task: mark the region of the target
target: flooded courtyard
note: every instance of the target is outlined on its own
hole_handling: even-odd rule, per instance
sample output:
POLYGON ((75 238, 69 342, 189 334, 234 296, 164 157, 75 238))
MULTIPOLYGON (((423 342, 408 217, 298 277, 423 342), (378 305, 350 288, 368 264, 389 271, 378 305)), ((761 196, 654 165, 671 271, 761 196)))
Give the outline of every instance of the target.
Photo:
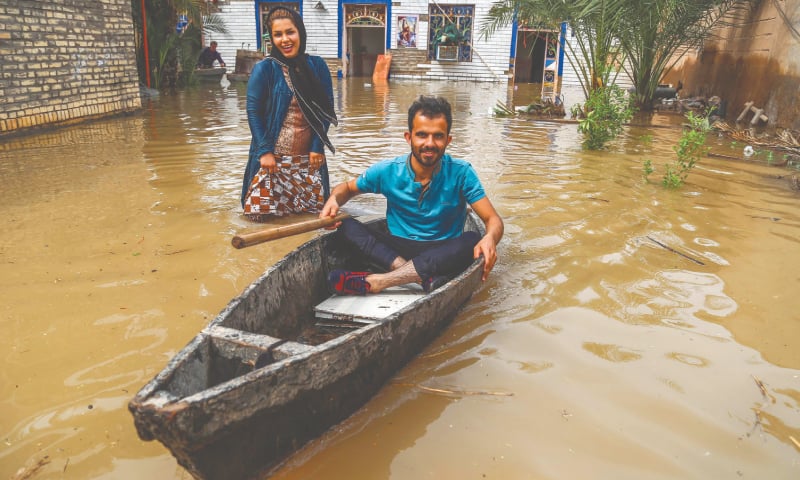
MULTIPOLYGON (((361 410, 289 459, 274 476, 283 479, 708 479, 712 478, 795 479, 800 473, 800 195, 779 178, 797 171, 771 165, 763 157, 743 158, 741 145, 711 133, 707 143, 714 152, 738 159, 703 157, 682 188, 668 191, 659 183, 664 164, 674 162, 680 119, 657 117, 652 126, 632 126, 604 152, 582 151, 576 124, 523 117, 497 118, 490 113, 498 100, 513 107, 527 104, 537 92, 498 84, 403 81, 381 86, 355 78, 334 82, 339 125, 330 132, 338 153, 329 157, 332 184, 358 175, 373 161, 406 153, 407 106, 419 94, 444 95, 454 106, 453 142, 447 151, 472 163, 507 227, 494 272, 443 334, 396 376, 361 410), (657 171, 644 180, 643 161, 651 160, 657 171)), ((2 240, 0 244, 0 435, 0 477, 91 479, 189 479, 162 444, 138 440, 126 403, 235 296, 284 255, 318 233, 305 234, 241 250, 230 247, 231 236, 258 228, 240 215, 239 192, 249 145, 244 84, 200 87, 147 102, 142 113, 4 141, 0 146, 2 240)), ((380 199, 365 196, 352 203, 361 211, 382 211, 380 199)))

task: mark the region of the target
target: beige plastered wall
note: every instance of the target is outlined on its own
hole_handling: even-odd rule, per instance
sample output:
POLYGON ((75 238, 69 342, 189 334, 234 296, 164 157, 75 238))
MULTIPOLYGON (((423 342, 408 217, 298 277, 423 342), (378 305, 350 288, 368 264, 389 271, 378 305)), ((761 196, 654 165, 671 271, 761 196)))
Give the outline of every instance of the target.
MULTIPOLYGON (((684 57, 663 81, 675 84, 680 80, 683 84, 682 97, 718 95, 726 104, 726 120, 735 121, 745 107, 745 102, 753 102, 754 106, 763 109, 768 118, 767 125, 795 130, 800 130, 800 32, 800 0, 761 0, 750 9, 745 19, 732 20, 738 26, 730 26, 715 32, 715 39, 708 40, 702 49, 684 57)), ((748 125, 753 113, 749 113, 745 120, 748 125)))

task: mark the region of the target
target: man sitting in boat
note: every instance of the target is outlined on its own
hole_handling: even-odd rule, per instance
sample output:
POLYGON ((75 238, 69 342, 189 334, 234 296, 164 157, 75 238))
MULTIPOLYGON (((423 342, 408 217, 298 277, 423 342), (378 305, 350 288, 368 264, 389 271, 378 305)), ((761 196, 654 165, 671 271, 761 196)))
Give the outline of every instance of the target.
POLYGON ((217 47, 218 43, 216 41, 212 41, 209 46, 203 49, 200 54, 198 60, 198 68, 214 68, 214 62, 217 61, 221 67, 225 67, 225 64, 221 57, 220 53, 217 51, 217 47))
POLYGON ((444 152, 452 139, 450 133, 452 121, 451 106, 443 97, 420 96, 410 107, 408 113, 408 129, 404 136, 411 148, 410 154, 381 161, 371 166, 359 176, 335 187, 320 214, 320 218, 334 217, 347 201, 361 193, 377 193, 386 196, 388 235, 374 234, 356 219, 348 218, 337 224, 340 234, 362 251, 370 261, 385 273, 336 270, 330 273, 328 280, 332 290, 340 294, 360 295, 379 292, 390 287, 414 282, 420 284, 427 293, 463 270, 476 258, 483 255, 484 261, 482 279, 486 279, 497 259, 496 246, 502 237, 504 229, 503 222, 487 196, 473 167, 465 160, 453 158, 444 152), (484 222, 487 231, 481 239, 476 232, 463 232, 468 204, 484 222))

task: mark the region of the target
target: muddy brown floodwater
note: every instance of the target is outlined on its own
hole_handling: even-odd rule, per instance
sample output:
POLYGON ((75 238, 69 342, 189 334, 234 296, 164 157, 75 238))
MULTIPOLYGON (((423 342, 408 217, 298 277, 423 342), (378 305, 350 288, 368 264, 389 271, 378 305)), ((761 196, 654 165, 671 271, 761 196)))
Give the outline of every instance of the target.
MULTIPOLYGON (((275 475, 282 479, 739 479, 797 479, 800 467, 800 197, 775 177, 791 173, 758 157, 748 160, 703 158, 680 190, 665 190, 658 181, 680 135, 677 128, 632 127, 605 152, 582 152, 575 125, 489 115, 497 100, 520 106, 533 98, 530 89, 472 83, 392 82, 387 86, 367 86, 361 78, 335 83, 340 124, 331 135, 339 151, 329 160, 334 182, 357 175, 375 160, 408 151, 403 135, 409 101, 420 93, 445 95, 456 108, 451 154, 471 160, 507 226, 496 270, 440 337, 389 382, 364 408, 292 457, 275 475), (646 158, 658 169, 647 183, 641 175, 646 158)), ((275 262, 316 232, 238 251, 230 247, 231 236, 253 227, 239 215, 240 179, 249 144, 243 85, 201 87, 150 102, 142 113, 0 143, 1 206, 0 269, 0 478, 137 479, 189 478, 160 443, 139 441, 126 405, 134 394, 232 298, 275 262)), ((741 146, 711 134, 709 143, 715 152, 741 157, 741 146)), ((380 211, 380 200, 365 197, 358 208, 380 211)))

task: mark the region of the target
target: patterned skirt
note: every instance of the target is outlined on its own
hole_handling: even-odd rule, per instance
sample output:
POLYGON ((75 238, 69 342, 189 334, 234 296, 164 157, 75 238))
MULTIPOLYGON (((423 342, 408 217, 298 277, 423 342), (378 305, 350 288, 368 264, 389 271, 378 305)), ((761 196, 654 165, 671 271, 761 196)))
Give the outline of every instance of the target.
POLYGON ((324 202, 323 189, 319 170, 310 171, 308 154, 300 156, 284 156, 277 159, 278 172, 270 174, 263 168, 259 170, 251 182, 244 206, 244 214, 253 221, 265 221, 269 215, 280 216, 295 213, 316 213, 321 211, 324 202))

